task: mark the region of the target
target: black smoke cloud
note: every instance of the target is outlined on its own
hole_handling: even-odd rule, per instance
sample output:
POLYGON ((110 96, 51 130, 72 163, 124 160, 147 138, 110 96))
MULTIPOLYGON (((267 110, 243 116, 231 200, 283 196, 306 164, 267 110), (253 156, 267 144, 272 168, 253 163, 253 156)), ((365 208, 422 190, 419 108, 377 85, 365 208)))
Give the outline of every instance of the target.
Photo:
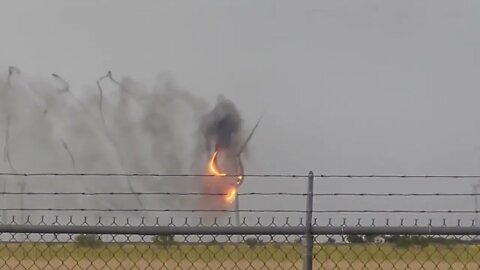
POLYGON ((243 121, 237 108, 234 103, 223 96, 219 95, 215 106, 212 111, 211 111, 202 118, 201 123, 201 129, 205 139, 207 152, 210 154, 214 151, 227 151, 233 154, 240 150, 241 144, 241 137, 243 130, 243 121))
MULTIPOLYGON (((243 121, 239 111, 234 103, 223 96, 219 95, 216 103, 212 110, 205 114, 200 121, 200 130, 204 141, 207 161, 211 159, 214 152, 218 152, 216 162, 218 168, 221 172, 231 176, 224 177, 212 176, 204 177, 202 182, 203 192, 211 194, 225 194, 233 188, 237 188, 238 183, 236 175, 243 174, 243 167, 240 158, 240 152, 243 146, 244 140, 243 131, 243 121)), ((200 199, 199 205, 205 209, 223 209, 232 207, 232 204, 226 202, 224 196, 205 196, 200 199)), ((204 162, 205 173, 210 174, 207 166, 208 162, 204 162)), ((204 213, 206 218, 209 215, 204 213)), ((213 213, 213 215, 218 215, 218 213, 213 213)))

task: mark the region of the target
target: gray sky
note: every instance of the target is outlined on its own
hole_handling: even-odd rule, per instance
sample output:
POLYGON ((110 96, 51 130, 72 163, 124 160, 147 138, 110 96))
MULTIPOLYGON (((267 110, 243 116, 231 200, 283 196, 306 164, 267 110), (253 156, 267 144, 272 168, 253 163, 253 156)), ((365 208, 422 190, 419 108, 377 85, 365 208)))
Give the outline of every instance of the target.
MULTIPOLYGON (((80 91, 110 69, 119 75, 128 75, 148 83, 160 72, 169 71, 183 88, 199 96, 214 99, 219 92, 236 102, 250 127, 266 107, 267 113, 252 142, 252 154, 247 170, 251 173, 304 173, 313 169, 316 173, 459 174, 480 174, 480 120, 478 103, 480 96, 480 1, 338 1, 285 1, 281 0, 249 1, 129 1, 1 0, 0 5, 0 31, 1 35, 0 68, 6 70, 9 65, 14 65, 31 74, 46 77, 53 71, 68 79, 75 91, 80 91)), ((355 181, 328 180, 317 185, 317 191, 439 191, 470 191, 470 182, 439 181, 439 183, 406 181, 355 181)), ((280 180, 273 186, 252 178, 242 187, 243 191, 279 189, 283 191, 303 191, 305 187, 294 180, 280 180)), ((472 208, 471 200, 445 200, 434 204, 440 208, 472 208)), ((354 201, 317 201, 317 208, 349 208, 354 201)), ((278 205, 279 200, 261 201, 268 209, 278 205)), ((361 206, 381 208, 379 201, 369 201, 361 206)), ((303 198, 291 203, 300 209, 304 205, 303 198)), ((401 208, 405 201, 392 203, 390 208, 401 208)), ((244 206, 248 208, 259 202, 253 200, 244 206)), ((287 209, 289 203, 281 201, 287 209)))

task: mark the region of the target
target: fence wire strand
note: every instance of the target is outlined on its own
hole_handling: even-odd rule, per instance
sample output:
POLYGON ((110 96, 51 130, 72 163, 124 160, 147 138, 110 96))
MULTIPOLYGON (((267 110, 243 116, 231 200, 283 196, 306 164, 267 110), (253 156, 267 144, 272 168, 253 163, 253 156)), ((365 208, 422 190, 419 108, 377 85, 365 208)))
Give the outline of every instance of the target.
MULTIPOLYGON (((50 172, 42 173, 20 173, 0 172, 0 176, 12 176, 31 177, 50 176, 54 177, 63 176, 97 177, 119 176, 120 177, 236 177, 240 176, 262 178, 308 178, 308 174, 249 174, 239 175, 235 174, 218 176, 220 175, 204 174, 173 174, 151 173, 54 173, 50 172)), ((371 178, 382 178, 413 179, 480 179, 480 175, 413 175, 391 174, 373 174, 369 175, 355 174, 316 174, 317 181, 320 178, 326 179, 331 178, 360 179, 371 178)))
MULTIPOLYGON (((17 195, 52 196, 72 195, 87 196, 123 195, 135 195, 133 196, 142 195, 148 196, 151 195, 183 196, 224 196, 229 194, 227 193, 192 192, 11 192, 1 191, 0 195, 17 195)), ((377 197, 426 197, 459 196, 480 196, 480 193, 361 193, 347 192, 345 193, 313 193, 313 196, 324 197, 349 196, 370 197, 368 196, 377 197)), ((246 192, 242 193, 238 193, 237 196, 307 196, 309 193, 281 192, 246 192)))
MULTIPOLYGON (((135 208, 129 209, 107 208, 0 208, 0 211, 43 211, 74 212, 183 212, 192 213, 201 212, 240 213, 306 213, 306 210, 286 209, 282 210, 274 209, 203 209, 145 209, 135 208)), ((361 210, 339 209, 334 209, 330 210, 312 210, 311 213, 383 213, 387 214, 392 213, 407 213, 430 214, 475 214, 480 213, 480 210, 405 210, 401 209, 397 210, 387 210, 365 209, 361 210)))

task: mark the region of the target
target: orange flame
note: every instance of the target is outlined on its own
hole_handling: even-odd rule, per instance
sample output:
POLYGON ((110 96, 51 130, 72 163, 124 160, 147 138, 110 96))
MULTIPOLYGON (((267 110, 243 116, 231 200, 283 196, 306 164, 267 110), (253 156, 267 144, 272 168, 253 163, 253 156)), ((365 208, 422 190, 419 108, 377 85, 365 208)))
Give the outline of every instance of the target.
POLYGON ((217 156, 218 152, 216 151, 215 151, 212 156, 209 162, 209 173, 215 176, 226 176, 226 174, 221 172, 220 171, 217 165, 217 156))
POLYGON ((226 202, 231 204, 232 203, 233 203, 236 197, 236 193, 237 193, 236 187, 232 187, 227 193, 226 197, 225 195, 225 200, 226 202))
MULTIPOLYGON (((217 157, 218 153, 219 152, 215 151, 212 156, 210 160, 208 165, 209 173, 213 175, 214 176, 226 176, 227 174, 222 172, 218 166, 217 161, 217 157)), ((236 198, 237 190, 235 186, 232 186, 227 192, 224 198, 225 202, 226 202, 230 204, 234 202, 236 198)), ((243 176, 238 176, 238 181, 242 180, 243 176)))

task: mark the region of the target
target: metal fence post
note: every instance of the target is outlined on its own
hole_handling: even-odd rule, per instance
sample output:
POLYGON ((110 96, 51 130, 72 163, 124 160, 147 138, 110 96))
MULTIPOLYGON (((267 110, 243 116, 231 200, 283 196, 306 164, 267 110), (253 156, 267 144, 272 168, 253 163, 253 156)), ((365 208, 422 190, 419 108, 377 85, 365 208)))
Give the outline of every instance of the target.
POLYGON ((304 253, 303 270, 312 270, 313 258, 312 254, 313 250, 313 245, 312 222, 313 200, 313 187, 314 175, 311 170, 308 175, 308 189, 307 194, 306 211, 306 215, 304 241, 305 248, 304 253))

